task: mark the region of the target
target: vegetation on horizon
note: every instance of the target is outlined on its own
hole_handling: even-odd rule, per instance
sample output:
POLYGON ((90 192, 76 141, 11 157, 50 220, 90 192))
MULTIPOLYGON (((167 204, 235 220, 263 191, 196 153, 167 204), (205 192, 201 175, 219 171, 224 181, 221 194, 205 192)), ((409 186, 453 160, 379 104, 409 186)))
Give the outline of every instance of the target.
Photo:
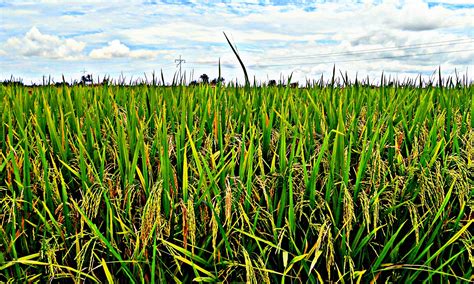
POLYGON ((332 281, 366 283, 373 281, 409 283, 422 280, 432 283, 451 281, 464 282, 473 281, 474 163, 474 85, 458 85, 417 87, 412 84, 372 87, 355 83, 336 88, 334 78, 329 86, 313 84, 304 89, 271 85, 246 87, 201 84, 194 87, 149 85, 53 86, 29 87, 12 84, 0 85, 0 281, 42 282, 67 278, 76 282, 125 282, 136 283, 241 281, 271 283, 297 280, 312 283, 332 281))

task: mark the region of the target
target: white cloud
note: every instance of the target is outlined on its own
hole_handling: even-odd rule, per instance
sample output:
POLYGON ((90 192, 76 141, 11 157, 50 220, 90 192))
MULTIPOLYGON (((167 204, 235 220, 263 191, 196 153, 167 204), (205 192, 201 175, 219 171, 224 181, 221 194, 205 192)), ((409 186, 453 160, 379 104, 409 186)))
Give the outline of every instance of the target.
POLYGON ((116 57, 125 57, 129 55, 130 51, 130 50, 127 46, 123 44, 118 40, 114 40, 110 42, 109 42, 107 46, 102 48, 92 50, 89 55, 93 58, 98 59, 108 59, 116 57))
POLYGON ((136 50, 132 50, 124 44, 119 41, 121 40, 115 40, 108 42, 107 46, 97 49, 93 49, 89 54, 90 57, 96 59, 108 59, 124 57, 128 57, 138 59, 143 59, 152 58, 156 57, 158 53, 157 51, 142 49, 136 50))
POLYGON ((19 55, 26 57, 33 57, 35 56, 56 59, 74 59, 78 57, 84 49, 86 45, 86 42, 77 41, 73 39, 63 38, 56 36, 41 33, 36 27, 32 27, 23 37, 12 37, 7 40, 4 49, 5 52, 12 56, 19 55))
POLYGON ((422 31, 438 29, 451 26, 454 24, 467 24, 466 20, 470 20, 464 17, 462 22, 459 22, 459 12, 447 9, 440 6, 429 8, 429 4, 419 0, 411 0, 405 2, 402 6, 398 8, 397 3, 393 3, 387 1, 380 5, 373 7, 371 12, 376 15, 376 17, 383 19, 385 25, 402 30, 413 31, 422 31))

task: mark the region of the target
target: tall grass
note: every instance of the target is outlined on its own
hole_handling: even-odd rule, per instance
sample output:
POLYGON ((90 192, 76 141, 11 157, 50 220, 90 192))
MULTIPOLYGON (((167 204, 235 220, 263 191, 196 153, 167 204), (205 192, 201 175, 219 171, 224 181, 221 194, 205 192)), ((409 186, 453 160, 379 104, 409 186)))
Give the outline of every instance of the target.
POLYGON ((104 86, 42 87, 0 86, 0 281, 41 282, 66 278, 78 282, 121 282, 140 283, 204 281, 290 282, 297 281, 316 283, 329 281, 354 282, 473 281, 473 251, 474 86, 452 88, 400 86, 373 88, 359 84, 343 87, 333 86, 300 89, 277 87, 212 87, 104 86))

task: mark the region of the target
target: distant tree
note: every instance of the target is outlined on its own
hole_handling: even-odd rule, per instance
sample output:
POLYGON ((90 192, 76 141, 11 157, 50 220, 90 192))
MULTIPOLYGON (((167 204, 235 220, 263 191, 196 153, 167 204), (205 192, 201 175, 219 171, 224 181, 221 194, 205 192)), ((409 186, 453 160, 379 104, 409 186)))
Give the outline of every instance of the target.
POLYGON ((276 86, 276 80, 269 80, 268 85, 269 86, 276 86))
POLYGON ((203 84, 209 84, 209 78, 207 74, 202 74, 200 77, 201 80, 203 84))
POLYGON ((3 80, 5 81, 1 82, 1 85, 8 86, 24 86, 24 83, 20 80, 11 79, 9 80, 3 80))
POLYGON ((222 83, 220 84, 224 83, 225 79, 222 77, 218 77, 220 78, 215 78, 211 81, 211 85, 217 85, 218 83, 222 83))
POLYGON ((190 86, 197 86, 198 84, 199 83, 195 80, 194 80, 190 82, 189 85, 190 86))
POLYGON ((290 86, 292 88, 298 88, 299 84, 298 82, 294 82, 296 83, 291 83, 290 86))
POLYGON ((84 85, 88 83, 93 83, 92 75, 91 74, 87 74, 89 75, 81 76, 81 79, 80 84, 83 84, 84 85))

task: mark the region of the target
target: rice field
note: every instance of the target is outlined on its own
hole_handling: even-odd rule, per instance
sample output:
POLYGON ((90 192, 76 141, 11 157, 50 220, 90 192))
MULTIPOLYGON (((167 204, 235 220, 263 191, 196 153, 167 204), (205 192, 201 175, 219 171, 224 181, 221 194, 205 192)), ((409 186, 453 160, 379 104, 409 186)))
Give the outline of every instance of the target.
POLYGON ((233 86, 156 86, 140 84, 136 86, 114 85, 88 86, 27 86, 0 85, 0 282, 45 283, 53 282, 102 283, 244 282, 257 283, 408 283, 425 281, 429 283, 463 283, 473 281, 474 163, 474 85, 436 86, 394 85, 378 87, 356 84, 293 88, 278 86, 237 87, 233 86))

